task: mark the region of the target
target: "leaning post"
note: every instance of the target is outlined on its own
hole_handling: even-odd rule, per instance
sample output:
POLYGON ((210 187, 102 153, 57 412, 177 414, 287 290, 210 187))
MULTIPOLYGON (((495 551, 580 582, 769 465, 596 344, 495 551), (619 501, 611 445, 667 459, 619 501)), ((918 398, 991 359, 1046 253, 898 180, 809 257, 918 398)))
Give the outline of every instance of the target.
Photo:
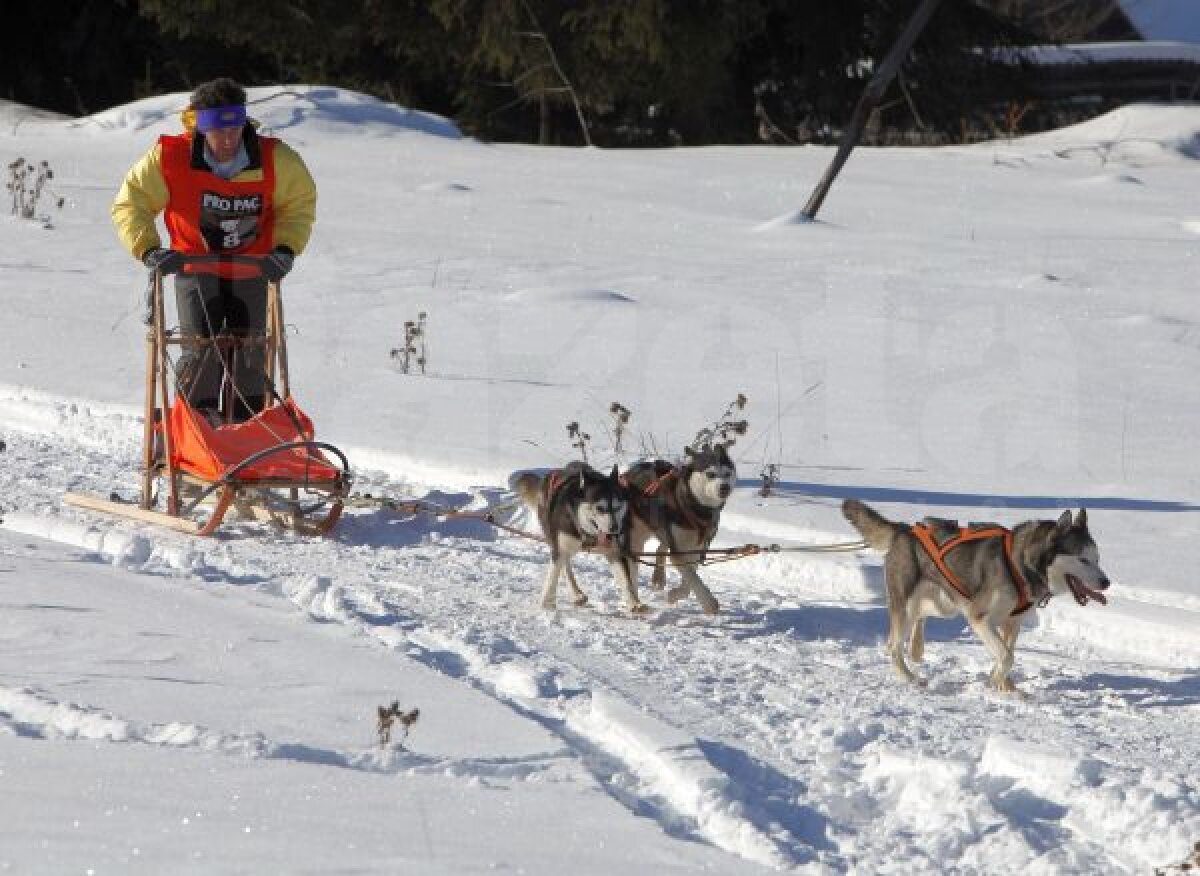
POLYGON ((899 70, 912 45, 928 23, 940 0, 923 0, 862 94, 848 126, 844 131, 835 156, 800 214, 809 221, 814 219, 831 187, 861 137, 870 114, 899 70))

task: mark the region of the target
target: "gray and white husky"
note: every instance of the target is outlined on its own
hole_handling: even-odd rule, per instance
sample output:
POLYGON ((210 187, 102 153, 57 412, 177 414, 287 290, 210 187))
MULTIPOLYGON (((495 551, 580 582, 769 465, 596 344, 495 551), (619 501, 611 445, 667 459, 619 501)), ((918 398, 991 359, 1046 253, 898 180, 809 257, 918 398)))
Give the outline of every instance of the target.
POLYGON ((621 481, 616 465, 607 476, 581 462, 572 462, 563 468, 543 474, 528 471, 515 473, 509 477, 509 487, 527 506, 536 511, 541 528, 551 552, 551 563, 544 583, 541 604, 547 611, 556 609, 558 579, 565 573, 572 590, 574 605, 586 606, 588 598, 580 588, 571 567, 571 558, 580 551, 587 550, 605 555, 623 592, 628 610, 636 614, 647 612, 650 608, 638 599, 636 578, 629 548, 629 491, 621 481))
POLYGON ((639 462, 629 468, 623 476, 634 493, 630 544, 635 556, 645 553, 645 545, 652 537, 659 543, 651 585, 660 590, 665 587, 665 565, 667 558, 678 569, 683 582, 667 592, 668 602, 674 603, 692 592, 707 614, 717 614, 720 605, 696 571, 718 530, 721 513, 736 484, 736 466, 728 454, 726 443, 697 449, 685 448, 686 461, 680 467, 663 460, 639 462))
POLYGON ((958 527, 952 522, 929 518, 916 526, 890 521, 862 502, 846 500, 842 512, 871 548, 885 552, 884 566, 889 625, 888 649, 895 672, 906 681, 919 682, 905 662, 905 648, 914 661, 921 661, 924 645, 924 619, 931 616, 946 617, 962 614, 995 659, 990 685, 1001 692, 1017 691, 1009 676, 1021 623, 1021 612, 1035 604, 1042 604, 1053 595, 1070 592, 1081 607, 1093 600, 1103 604, 1110 581, 1100 566, 1097 547, 1087 527, 1086 510, 1080 510, 1073 520, 1068 510, 1057 521, 1037 520, 1020 523, 1009 534, 957 540, 937 561, 915 532, 922 524, 929 533, 958 527), (947 570, 957 580, 952 584, 942 570, 947 570))

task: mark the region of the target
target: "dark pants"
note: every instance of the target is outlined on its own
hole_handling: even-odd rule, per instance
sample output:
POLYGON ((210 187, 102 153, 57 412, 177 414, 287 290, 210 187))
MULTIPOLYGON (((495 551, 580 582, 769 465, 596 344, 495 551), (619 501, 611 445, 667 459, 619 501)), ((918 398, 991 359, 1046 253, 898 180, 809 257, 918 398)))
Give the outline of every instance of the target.
MULTIPOLYGON (((200 341, 186 345, 177 365, 178 390, 194 408, 221 411, 232 410, 235 422, 246 419, 262 409, 267 391, 262 345, 226 349, 224 362, 221 348, 200 341), (232 393, 223 383, 227 365, 233 376, 232 393)), ((260 277, 232 280, 209 274, 176 275, 175 288, 180 331, 183 335, 210 338, 225 334, 237 337, 260 336, 265 332, 267 312, 267 281, 260 277)))

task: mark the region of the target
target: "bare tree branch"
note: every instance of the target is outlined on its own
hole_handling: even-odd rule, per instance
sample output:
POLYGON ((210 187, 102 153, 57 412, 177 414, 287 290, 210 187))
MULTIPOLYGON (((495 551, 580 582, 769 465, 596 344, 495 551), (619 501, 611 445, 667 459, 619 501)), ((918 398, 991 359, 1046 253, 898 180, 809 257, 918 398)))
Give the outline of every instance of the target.
POLYGON ((546 88, 538 90, 544 101, 544 94, 567 92, 570 96, 585 143, 589 147, 593 145, 590 137, 590 133, 576 93, 560 64, 551 44, 527 0, 521 0, 523 6, 536 31, 518 31, 519 36, 540 40, 545 48, 552 67, 559 79, 564 85, 560 88, 546 88))
POLYGON ((1074 42, 1088 38, 1122 8, 1118 0, 975 0, 979 5, 1011 21, 1040 38, 1052 42, 1074 42))

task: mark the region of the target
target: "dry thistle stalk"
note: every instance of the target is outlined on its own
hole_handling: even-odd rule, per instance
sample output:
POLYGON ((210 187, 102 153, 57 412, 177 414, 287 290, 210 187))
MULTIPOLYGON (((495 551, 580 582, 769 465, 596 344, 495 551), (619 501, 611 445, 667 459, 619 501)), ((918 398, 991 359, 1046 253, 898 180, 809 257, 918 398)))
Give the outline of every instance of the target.
POLYGON ((610 405, 609 412, 614 416, 614 426, 613 430, 614 438, 614 452, 616 456, 620 457, 623 451, 623 440, 625 432, 631 417, 631 412, 618 402, 614 402, 610 405))
POLYGON ((402 373, 409 374, 414 361, 423 376, 426 372, 427 356, 425 340, 426 336, 426 312, 421 311, 416 321, 410 320, 404 322, 404 342, 402 347, 392 348, 391 357, 399 360, 402 373))
MULTIPOLYGON (((11 195, 11 215, 26 219, 32 219, 36 217, 38 203, 48 180, 53 179, 54 175, 46 160, 35 165, 19 157, 8 165, 9 177, 6 187, 11 195)), ((57 208, 61 209, 65 201, 63 197, 54 194, 54 201, 57 208)))
POLYGON ((580 451, 583 463, 588 464, 587 449, 588 442, 592 439, 588 433, 582 431, 577 421, 572 421, 566 425, 567 434, 571 442, 571 446, 580 451))
POLYGON ((377 711, 378 715, 377 730, 380 746, 385 747, 390 744, 393 725, 398 724, 403 728, 403 734, 398 743, 402 745, 407 736, 410 728, 418 720, 419 710, 415 708, 406 713, 402 711, 398 701, 393 701, 390 706, 378 706, 377 711))
POLYGON ((744 419, 735 419, 736 413, 744 409, 748 403, 747 395, 739 392, 735 398, 727 407, 719 419, 712 426, 699 430, 690 446, 697 450, 717 444, 724 444, 728 447, 735 443, 737 436, 745 435, 748 430, 748 421, 744 419))

